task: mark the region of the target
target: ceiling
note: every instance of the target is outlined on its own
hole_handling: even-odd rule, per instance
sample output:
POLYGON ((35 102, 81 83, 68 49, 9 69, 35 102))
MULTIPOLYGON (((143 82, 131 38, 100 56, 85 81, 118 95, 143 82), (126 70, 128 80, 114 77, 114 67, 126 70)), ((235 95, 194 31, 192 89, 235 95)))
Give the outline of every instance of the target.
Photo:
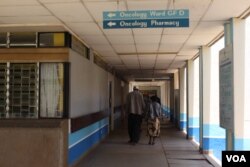
POLYGON ((0 0, 0 31, 57 31, 68 30, 80 38, 90 47, 107 63, 114 68, 127 79, 136 78, 161 78, 169 74, 174 72, 179 68, 184 66, 186 61, 193 58, 197 55, 200 46, 209 44, 223 34, 223 24, 233 17, 238 17, 247 10, 249 10, 250 4, 250 0, 0 0), (102 24, 103 18, 102 11, 143 10, 165 10, 167 9, 189 9, 189 22, 190 26, 187 28, 147 28, 125 29, 103 29, 102 24))

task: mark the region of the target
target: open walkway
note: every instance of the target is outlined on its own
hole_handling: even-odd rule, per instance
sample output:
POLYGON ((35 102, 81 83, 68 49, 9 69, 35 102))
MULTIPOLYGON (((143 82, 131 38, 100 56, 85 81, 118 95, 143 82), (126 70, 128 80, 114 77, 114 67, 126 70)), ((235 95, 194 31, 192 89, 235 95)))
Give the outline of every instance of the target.
POLYGON ((86 156, 86 157, 81 160, 77 166, 78 167, 212 167, 213 165, 208 162, 204 155, 200 154, 197 147, 191 142, 186 139, 184 134, 176 129, 171 123, 165 121, 161 128, 161 136, 156 139, 156 145, 148 145, 148 138, 146 135, 146 131, 144 128, 141 138, 140 142, 136 145, 131 145, 127 143, 128 139, 127 131, 125 128, 119 129, 110 134, 110 136, 106 139, 86 156))

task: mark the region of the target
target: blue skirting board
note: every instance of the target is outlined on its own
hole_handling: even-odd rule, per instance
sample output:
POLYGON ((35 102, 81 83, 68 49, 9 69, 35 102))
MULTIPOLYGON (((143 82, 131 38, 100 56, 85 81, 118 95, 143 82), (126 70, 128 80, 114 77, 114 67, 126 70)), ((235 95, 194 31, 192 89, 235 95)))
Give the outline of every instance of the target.
POLYGON ((68 164, 71 165, 78 160, 83 155, 89 150, 96 144, 100 142, 104 137, 108 135, 108 118, 106 118, 93 124, 89 126, 79 130, 73 133, 69 134, 69 139, 68 158, 68 164))

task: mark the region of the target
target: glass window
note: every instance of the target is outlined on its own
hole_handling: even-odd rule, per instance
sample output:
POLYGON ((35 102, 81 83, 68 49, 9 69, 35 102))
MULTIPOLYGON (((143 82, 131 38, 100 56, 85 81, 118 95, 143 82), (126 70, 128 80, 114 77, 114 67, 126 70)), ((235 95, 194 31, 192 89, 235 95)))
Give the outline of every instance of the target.
POLYGON ((76 38, 72 36, 72 42, 71 46, 72 50, 76 51, 78 53, 84 57, 87 57, 85 58, 89 59, 89 49, 80 41, 76 38))
POLYGON ((7 44, 7 33, 0 33, 0 48, 6 48, 7 44))
POLYGON ((5 117, 6 115, 6 98, 7 86, 6 88, 7 82, 7 64, 1 63, 0 64, 0 118, 5 117))
POLYGON ((60 118, 63 117, 64 105, 64 64, 62 63, 41 63, 40 72, 40 116, 43 117, 56 117, 60 118))
POLYGON ((64 47, 65 45, 65 33, 39 33, 39 47, 64 47))
POLYGON ((10 46, 11 48, 16 47, 35 47, 37 46, 36 42, 37 37, 35 32, 11 32, 9 38, 10 42, 10 46))
POLYGON ((38 65, 34 63, 24 64, 20 63, 16 64, 10 64, 10 68, 9 77, 10 78, 9 85, 9 111, 8 109, 9 118, 37 118, 38 114, 38 65))
POLYGON ((94 55, 94 63, 100 67, 106 70, 108 70, 109 69, 107 64, 98 56, 95 54, 94 55))

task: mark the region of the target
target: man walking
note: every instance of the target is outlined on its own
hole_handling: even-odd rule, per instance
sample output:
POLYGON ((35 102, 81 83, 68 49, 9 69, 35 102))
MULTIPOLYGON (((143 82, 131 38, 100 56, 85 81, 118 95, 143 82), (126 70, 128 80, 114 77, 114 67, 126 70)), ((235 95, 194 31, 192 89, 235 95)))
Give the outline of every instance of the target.
POLYGON ((132 92, 131 92, 127 95, 126 106, 126 111, 128 114, 128 131, 130 140, 128 141, 133 145, 134 145, 139 142, 141 130, 142 116, 145 106, 143 95, 140 93, 138 88, 136 87, 134 87, 132 92))

